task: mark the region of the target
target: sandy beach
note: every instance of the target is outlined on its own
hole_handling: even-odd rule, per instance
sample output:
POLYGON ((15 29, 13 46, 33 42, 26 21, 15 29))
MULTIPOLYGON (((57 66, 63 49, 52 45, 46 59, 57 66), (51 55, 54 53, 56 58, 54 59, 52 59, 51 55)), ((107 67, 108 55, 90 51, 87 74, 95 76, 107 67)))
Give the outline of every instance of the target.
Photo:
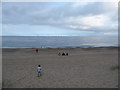
POLYGON ((102 48, 98 47, 100 48, 73 48, 53 49, 39 49, 39 53, 36 53, 34 48, 24 49, 3 49, 2 57, 3 57, 2 61, 3 65, 3 88, 118 88, 118 69, 114 68, 118 66, 118 48, 112 47, 106 47, 102 48), (40 64, 42 67, 42 75, 41 77, 37 77, 37 66, 40 64), (64 52, 68 52, 69 56, 58 56, 59 52, 63 53, 64 52))

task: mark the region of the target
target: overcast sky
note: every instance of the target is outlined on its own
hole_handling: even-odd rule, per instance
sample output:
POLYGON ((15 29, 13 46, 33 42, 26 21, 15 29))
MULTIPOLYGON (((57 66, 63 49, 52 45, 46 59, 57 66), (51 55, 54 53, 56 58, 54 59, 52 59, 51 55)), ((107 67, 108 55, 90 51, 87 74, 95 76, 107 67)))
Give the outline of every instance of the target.
POLYGON ((112 2, 33 2, 5 2, 3 3, 2 4, 2 27, 3 25, 2 34, 4 36, 117 36, 118 32, 118 3, 112 2))

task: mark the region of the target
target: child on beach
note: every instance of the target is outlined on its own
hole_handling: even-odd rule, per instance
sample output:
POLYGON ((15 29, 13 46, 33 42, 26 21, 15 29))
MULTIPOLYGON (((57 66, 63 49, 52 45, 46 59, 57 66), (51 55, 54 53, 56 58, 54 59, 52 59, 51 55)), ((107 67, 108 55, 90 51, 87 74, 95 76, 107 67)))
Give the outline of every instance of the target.
POLYGON ((38 77, 41 76, 41 68, 42 70, 41 65, 38 65, 37 69, 38 75, 38 77))

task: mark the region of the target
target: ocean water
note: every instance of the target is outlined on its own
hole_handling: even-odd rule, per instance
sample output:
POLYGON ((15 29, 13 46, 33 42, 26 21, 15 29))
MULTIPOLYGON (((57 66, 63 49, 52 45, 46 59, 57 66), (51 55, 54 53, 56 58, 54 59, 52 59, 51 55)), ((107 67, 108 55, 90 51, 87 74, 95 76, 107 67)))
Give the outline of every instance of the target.
POLYGON ((112 37, 108 36, 110 37, 92 36, 93 37, 89 36, 3 36, 2 39, 2 47, 0 48, 69 48, 84 47, 92 47, 107 46, 118 46, 118 41, 117 37, 112 37))

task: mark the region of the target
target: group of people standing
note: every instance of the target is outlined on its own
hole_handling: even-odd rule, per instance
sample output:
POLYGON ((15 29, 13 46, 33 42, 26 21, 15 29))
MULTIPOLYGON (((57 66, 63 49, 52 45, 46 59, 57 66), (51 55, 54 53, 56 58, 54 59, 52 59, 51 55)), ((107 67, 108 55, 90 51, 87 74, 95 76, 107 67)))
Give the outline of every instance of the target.
MULTIPOLYGON (((66 53, 62 52, 64 53, 60 53, 59 51, 58 55, 61 56, 68 56, 68 52, 66 53)), ((38 49, 36 49, 36 53, 38 53, 38 49)))
POLYGON ((68 56, 68 53, 63 53, 65 52, 61 53, 59 51, 58 55, 61 56, 68 56))

